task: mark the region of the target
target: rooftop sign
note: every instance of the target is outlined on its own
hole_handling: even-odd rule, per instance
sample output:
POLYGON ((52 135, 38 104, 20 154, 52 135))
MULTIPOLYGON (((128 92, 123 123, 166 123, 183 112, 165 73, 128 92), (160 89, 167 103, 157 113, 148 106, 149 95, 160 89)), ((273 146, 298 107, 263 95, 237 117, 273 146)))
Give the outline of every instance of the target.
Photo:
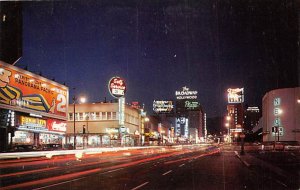
POLYGON ((126 85, 124 79, 123 79, 119 77, 114 77, 112 78, 111 78, 108 85, 109 91, 110 93, 113 97, 118 98, 124 97, 126 90, 126 85))
POLYGON ((197 96, 198 92, 196 91, 192 91, 188 89, 190 88, 187 88, 186 86, 181 88, 183 89, 180 91, 176 91, 175 93, 176 97, 178 100, 187 99, 197 99, 197 96))
POLYGON ((234 89, 230 88, 227 90, 228 94, 228 103, 243 103, 244 101, 244 88, 236 88, 234 89))

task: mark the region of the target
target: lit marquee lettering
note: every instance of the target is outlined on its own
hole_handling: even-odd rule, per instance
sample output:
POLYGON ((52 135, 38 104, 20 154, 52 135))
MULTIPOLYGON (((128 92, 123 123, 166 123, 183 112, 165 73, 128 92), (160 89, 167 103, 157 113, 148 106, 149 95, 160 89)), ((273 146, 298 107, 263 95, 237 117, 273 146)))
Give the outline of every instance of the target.
POLYGON ((199 103, 196 101, 185 101, 185 108, 193 110, 194 109, 198 108, 199 107, 199 103))
POLYGON ((234 89, 230 88, 227 90, 228 94, 228 103, 243 103, 244 101, 244 88, 236 88, 234 89))
POLYGON ((153 104, 153 111, 157 113, 166 112, 171 112, 173 110, 174 106, 172 101, 155 101, 154 99, 153 104))
POLYGON ((187 89, 186 85, 185 87, 182 87, 182 91, 176 91, 175 94, 177 99, 197 99, 197 97, 198 91, 190 91, 188 87, 187 89))
POLYGON ((109 91, 113 97, 118 98, 123 97, 125 95, 126 91, 126 86, 125 82, 122 78, 118 77, 114 77, 111 79, 110 80, 108 85, 109 91))

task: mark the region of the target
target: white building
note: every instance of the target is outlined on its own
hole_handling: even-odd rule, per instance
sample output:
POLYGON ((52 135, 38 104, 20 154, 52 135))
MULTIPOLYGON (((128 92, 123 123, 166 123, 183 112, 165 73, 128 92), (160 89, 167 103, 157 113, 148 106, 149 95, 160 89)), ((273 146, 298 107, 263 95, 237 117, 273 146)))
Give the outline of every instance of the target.
POLYGON ((264 142, 269 141, 275 141, 273 140, 280 141, 300 141, 300 86, 295 88, 291 88, 279 89, 273 90, 265 94, 263 98, 263 106, 262 110, 263 120, 263 135, 264 133, 263 140, 264 142))
POLYGON ((120 133, 124 139, 121 141, 126 141, 126 145, 135 145, 139 144, 140 135, 142 124, 140 110, 131 107, 127 105, 125 106, 124 115, 124 131, 120 131, 120 124, 119 120, 120 116, 119 111, 119 103, 87 103, 83 104, 75 104, 75 129, 74 126, 74 105, 72 104, 69 105, 68 114, 67 131, 66 138, 64 144, 74 144, 74 128, 75 130, 76 142, 76 146, 79 147, 83 146, 86 147, 96 147, 114 145, 120 145, 121 139, 120 133))

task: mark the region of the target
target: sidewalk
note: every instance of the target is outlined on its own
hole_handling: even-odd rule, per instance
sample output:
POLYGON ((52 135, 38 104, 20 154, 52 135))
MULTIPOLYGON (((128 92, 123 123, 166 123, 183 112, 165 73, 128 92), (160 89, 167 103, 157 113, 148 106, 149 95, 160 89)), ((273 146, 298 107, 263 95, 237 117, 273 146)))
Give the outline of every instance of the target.
POLYGON ((250 169, 257 170, 262 172, 261 175, 265 173, 271 172, 273 175, 268 177, 274 178, 276 182, 286 187, 290 186, 294 187, 299 185, 300 180, 298 176, 292 175, 286 171, 268 162, 262 160, 248 153, 243 154, 242 156, 239 151, 234 151, 237 157, 244 165, 250 169), (279 180, 276 179, 281 179, 279 180))

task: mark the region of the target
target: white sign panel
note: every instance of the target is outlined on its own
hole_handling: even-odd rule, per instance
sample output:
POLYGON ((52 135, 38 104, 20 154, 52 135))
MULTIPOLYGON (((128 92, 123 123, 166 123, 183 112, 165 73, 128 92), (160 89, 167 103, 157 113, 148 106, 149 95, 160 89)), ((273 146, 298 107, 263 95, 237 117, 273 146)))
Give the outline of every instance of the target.
POLYGON ((173 102, 171 101, 155 101, 154 99, 153 104, 153 111, 157 113, 168 113, 172 111, 174 107, 173 102))
POLYGON ((230 88, 227 90, 228 94, 228 103, 243 103, 244 101, 244 88, 236 88, 234 89, 230 88))

